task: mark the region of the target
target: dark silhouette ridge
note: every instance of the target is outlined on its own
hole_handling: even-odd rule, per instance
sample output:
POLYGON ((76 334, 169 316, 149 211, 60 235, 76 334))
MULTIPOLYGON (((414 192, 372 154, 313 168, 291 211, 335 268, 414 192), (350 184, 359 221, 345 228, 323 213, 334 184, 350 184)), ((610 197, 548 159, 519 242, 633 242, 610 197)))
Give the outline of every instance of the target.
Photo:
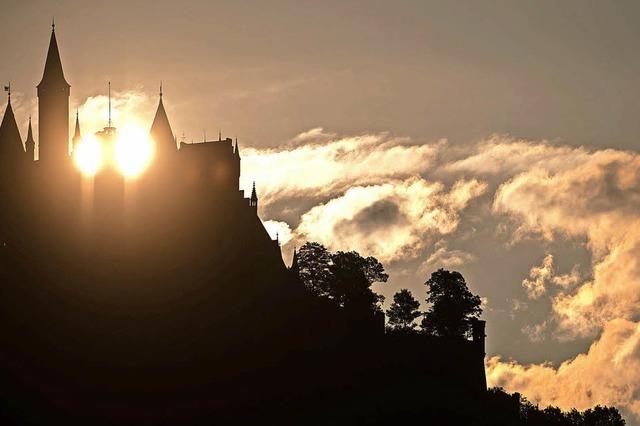
MULTIPOLYGON (((440 424, 487 424, 484 365, 484 321, 473 321, 471 336, 452 334, 385 333, 380 297, 371 291, 371 284, 388 279, 378 260, 351 252, 328 253, 322 246, 312 244, 297 251, 291 269, 284 266, 278 242, 270 238, 258 216, 258 194, 254 184, 249 198, 238 188, 241 159, 238 144, 229 138, 195 144, 177 143, 164 107, 162 90, 150 133, 156 145, 156 158, 147 172, 130 182, 108 165, 91 179, 78 173, 68 152, 69 85, 65 79, 55 34, 53 30, 42 80, 38 86, 39 118, 39 161, 33 161, 33 137, 30 126, 25 150, 9 103, 0 130, 0 367, 0 413, 2 424, 254 424, 395 424, 418 420, 440 424), (309 262, 320 267, 310 273, 309 262)), ((111 120, 96 136, 105 147, 113 146, 119 131, 111 120)), ((78 112, 73 147, 81 140, 78 112)))

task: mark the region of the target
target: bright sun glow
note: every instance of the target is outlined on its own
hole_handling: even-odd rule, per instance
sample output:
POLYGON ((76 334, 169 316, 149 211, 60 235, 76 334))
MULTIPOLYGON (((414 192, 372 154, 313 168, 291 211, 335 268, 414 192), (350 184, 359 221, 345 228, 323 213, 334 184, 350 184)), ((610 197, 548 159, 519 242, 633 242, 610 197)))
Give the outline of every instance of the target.
POLYGON ((151 163, 154 153, 154 146, 147 133, 141 126, 127 125, 118 130, 114 146, 103 146, 104 142, 94 135, 83 138, 73 155, 76 165, 85 176, 92 176, 99 172, 103 167, 114 167, 127 178, 133 178, 139 176, 151 163))
POLYGON ((115 149, 115 160, 117 168, 124 176, 129 178, 138 176, 149 166, 154 154, 153 144, 147 134, 142 128, 134 126, 128 126, 121 130, 117 139, 115 149))
POLYGON ((88 176, 93 176, 102 168, 103 160, 102 148, 100 143, 94 135, 89 136, 84 138, 73 153, 75 163, 82 173, 88 176))

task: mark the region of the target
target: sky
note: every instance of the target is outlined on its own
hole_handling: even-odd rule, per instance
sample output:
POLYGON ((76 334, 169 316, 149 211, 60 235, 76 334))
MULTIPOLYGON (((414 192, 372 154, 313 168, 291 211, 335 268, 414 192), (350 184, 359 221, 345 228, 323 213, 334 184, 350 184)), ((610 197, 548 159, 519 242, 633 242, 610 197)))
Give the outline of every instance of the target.
POLYGON ((375 288, 389 299, 399 288, 409 288, 418 299, 425 299, 424 282, 437 267, 461 270, 473 292, 482 296, 487 327, 487 372, 489 384, 524 393, 533 402, 585 409, 596 404, 618 405, 631 425, 640 425, 640 162, 637 147, 640 131, 639 2, 552 1, 356 1, 292 2, 138 1, 101 2, 71 1, 3 1, 0 18, 0 83, 12 82, 14 109, 24 137, 29 114, 37 115, 35 86, 40 80, 54 16, 64 70, 71 87, 70 110, 79 110, 83 133, 105 127, 107 80, 112 84, 115 126, 131 120, 150 126, 162 80, 165 106, 177 138, 187 141, 238 136, 242 157, 242 186, 246 191, 256 179, 262 218, 271 233, 279 232, 285 258, 306 240, 319 241, 332 250, 355 250, 382 260, 391 276, 389 282, 375 288))

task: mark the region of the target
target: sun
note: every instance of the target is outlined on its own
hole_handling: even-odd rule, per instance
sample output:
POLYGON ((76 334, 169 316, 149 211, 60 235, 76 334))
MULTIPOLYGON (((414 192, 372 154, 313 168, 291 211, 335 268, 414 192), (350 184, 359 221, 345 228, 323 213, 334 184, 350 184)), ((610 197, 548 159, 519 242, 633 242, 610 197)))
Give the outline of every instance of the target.
POLYGON ((73 155, 76 166, 84 176, 94 176, 104 168, 113 168, 129 180, 141 175, 152 162, 154 155, 154 144, 145 129, 137 125, 126 125, 116 132, 115 137, 106 138, 93 135, 83 138, 74 151, 73 155))
POLYGON ((152 141, 145 130, 138 126, 131 125, 125 127, 120 131, 115 143, 114 157, 116 168, 127 178, 134 178, 142 174, 150 164, 154 155, 154 145, 152 141))
POLYGON ((86 176, 93 176, 103 167, 103 155, 101 143, 94 134, 90 136, 83 138, 73 153, 73 158, 76 165, 81 172, 86 176))

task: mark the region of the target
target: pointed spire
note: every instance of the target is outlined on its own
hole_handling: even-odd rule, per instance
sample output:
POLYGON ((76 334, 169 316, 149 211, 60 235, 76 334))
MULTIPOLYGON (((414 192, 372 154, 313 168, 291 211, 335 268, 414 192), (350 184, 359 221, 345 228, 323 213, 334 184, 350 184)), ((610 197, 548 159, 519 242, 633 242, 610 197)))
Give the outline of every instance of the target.
POLYGON ((173 151, 177 150, 176 141, 173 133, 163 104, 163 95, 162 84, 161 82, 159 102, 157 110, 150 130, 150 134, 156 145, 158 151, 162 151, 169 149, 173 151))
POLYGON ((35 142, 33 138, 32 125, 31 120, 31 116, 29 116, 29 120, 27 138, 25 141, 24 146, 25 146, 25 150, 30 161, 34 161, 35 159, 35 142))
POLYGON ((236 136, 235 143, 235 148, 234 152, 236 157, 240 158, 238 142, 238 138, 236 136))
POLYGON ((219 130, 219 141, 222 141, 221 132, 221 130, 219 130))
POLYGON ((39 87, 44 85, 47 83, 60 83, 67 86, 67 88, 70 86, 65 79, 56 37, 55 28, 55 21, 52 21, 52 31, 42 79, 38 86, 39 87))
POLYGON ((250 206, 252 206, 257 207, 258 203, 258 199, 256 191, 255 182, 254 180, 253 182, 253 186, 250 201, 250 206))
POLYGON ((4 115, 0 127, 0 157, 1 159, 12 157, 17 153, 23 154, 25 152, 22 140, 10 101, 8 100, 4 115))
POLYGON ((28 124, 28 128, 27 141, 33 141, 32 126, 32 121, 31 116, 30 114, 28 124))
POLYGON ((77 108, 76 115, 76 121, 74 134, 72 140, 72 147, 74 151, 78 145, 81 141, 82 139, 80 126, 79 119, 79 112, 77 108))

